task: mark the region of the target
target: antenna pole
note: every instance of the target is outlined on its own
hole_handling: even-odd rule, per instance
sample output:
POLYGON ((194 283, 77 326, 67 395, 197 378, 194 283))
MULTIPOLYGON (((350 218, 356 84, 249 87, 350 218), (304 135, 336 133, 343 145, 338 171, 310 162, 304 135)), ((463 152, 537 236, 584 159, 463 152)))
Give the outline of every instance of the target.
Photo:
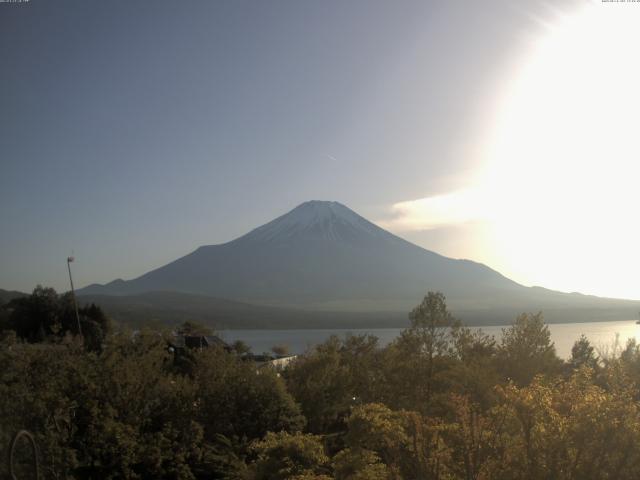
POLYGON ((67 263, 68 269, 71 288, 77 324, 79 335, 82 336, 81 326, 79 316, 78 306, 73 283, 70 265, 70 263, 74 261, 74 257, 72 256, 67 258, 67 263))

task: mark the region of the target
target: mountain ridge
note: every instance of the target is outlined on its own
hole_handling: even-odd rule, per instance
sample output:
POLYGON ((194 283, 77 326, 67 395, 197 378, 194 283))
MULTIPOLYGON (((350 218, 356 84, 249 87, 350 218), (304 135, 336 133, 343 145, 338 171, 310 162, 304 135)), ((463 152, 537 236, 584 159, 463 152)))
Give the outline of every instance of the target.
MULTIPOLYGON (((187 255, 129 281, 116 280, 103 286, 81 289, 80 293, 128 294, 154 290, 171 290, 260 303, 292 304, 319 303, 341 299, 370 299, 402 296, 403 287, 393 288, 393 282, 402 282, 407 275, 419 281, 419 267, 414 265, 416 256, 427 262, 438 278, 436 283, 461 283, 450 278, 455 270, 463 271, 465 278, 482 276, 484 281, 500 284, 504 288, 514 288, 517 284, 482 264, 468 260, 451 259, 413 244, 379 227, 337 202, 311 201, 302 204, 283 215, 227 243, 201 246, 187 255), (351 290, 351 294, 329 293, 331 285, 339 282, 343 289, 351 290), (291 281, 300 281, 309 288, 296 285, 284 285, 291 281), (378 286, 367 286, 383 277, 378 286), (226 278, 223 284, 220 278, 223 274, 226 278), (387 295, 382 290, 392 289, 387 295)), ((406 294, 406 299, 413 298, 416 294, 406 294)))
POLYGON ((204 245, 184 256, 131 280, 115 280, 105 285, 92 285, 79 290, 79 295, 137 295, 151 291, 169 291, 220 298, 252 304, 323 311, 406 312, 415 305, 428 290, 443 291, 453 309, 468 312, 476 311, 485 316, 493 310, 525 311, 597 308, 611 309, 613 305, 625 313, 640 306, 639 302, 583 296, 520 285, 485 265, 467 259, 452 259, 418 246, 379 227, 339 202, 317 201, 307 202, 229 242, 216 245, 204 245))

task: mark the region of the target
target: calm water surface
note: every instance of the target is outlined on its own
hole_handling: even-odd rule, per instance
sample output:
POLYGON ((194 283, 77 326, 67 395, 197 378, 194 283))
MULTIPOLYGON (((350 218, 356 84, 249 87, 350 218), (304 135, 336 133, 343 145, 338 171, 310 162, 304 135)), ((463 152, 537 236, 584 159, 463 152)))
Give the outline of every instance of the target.
MULTIPOLYGON (((222 330, 219 335, 227 342, 232 342, 239 339, 251 346, 254 353, 268 352, 275 345, 287 345, 291 353, 299 354, 316 344, 321 343, 332 335, 342 336, 350 333, 355 335, 368 333, 378 337, 381 345, 385 345, 394 340, 402 329, 398 328, 380 328, 376 329, 312 329, 290 330, 222 330)), ((620 345, 624 346, 628 338, 640 337, 640 325, 636 325, 634 320, 626 321, 553 324, 549 325, 552 340, 555 344, 558 355, 563 358, 569 358, 571 354, 571 346, 583 333, 598 351, 611 351, 617 335, 620 345)), ((504 326, 490 326, 481 328, 486 333, 494 336, 499 340, 504 326)))

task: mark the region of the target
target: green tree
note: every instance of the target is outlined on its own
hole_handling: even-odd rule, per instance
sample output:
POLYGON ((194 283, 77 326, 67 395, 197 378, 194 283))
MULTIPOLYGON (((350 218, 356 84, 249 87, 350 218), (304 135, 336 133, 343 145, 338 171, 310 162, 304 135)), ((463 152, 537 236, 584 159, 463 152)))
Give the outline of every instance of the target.
POLYGON ((393 466, 400 463, 403 449, 409 440, 403 424, 403 413, 394 412, 383 404, 374 403, 354 407, 347 421, 348 430, 345 439, 346 445, 353 450, 363 450, 374 452, 387 466, 393 466))
POLYGON ((236 354, 240 355, 244 355, 250 353, 251 351, 251 347, 245 342, 241 340, 235 340, 231 345, 231 347, 236 354))
POLYGON ((521 388, 511 385, 502 390, 503 400, 498 408, 505 413, 504 423, 510 437, 500 463, 500 468, 492 473, 492 478, 501 479, 543 480, 551 478, 561 480, 593 480, 606 478, 625 479, 637 478, 637 470, 640 466, 640 453, 635 446, 640 439, 640 424, 637 420, 639 408, 628 388, 607 391, 593 384, 593 371, 583 366, 567 381, 550 382, 541 376, 536 377, 530 385, 521 388))
POLYGON ((387 395, 383 398, 392 407, 419 411, 425 413, 433 408, 435 403, 439 403, 445 399, 435 398, 447 390, 450 378, 448 372, 454 362, 452 328, 458 326, 459 322, 448 311, 444 295, 438 292, 429 292, 418 306, 413 309, 409 316, 411 324, 388 348, 385 355, 387 395))
POLYGON ((288 345, 280 344, 282 345, 274 345, 271 350, 275 355, 280 356, 285 356, 289 354, 289 349, 288 345))
POLYGON ((356 464, 368 464, 370 469, 377 475, 388 474, 388 478, 411 479, 415 478, 436 479, 445 479, 449 473, 449 450, 444 442, 443 433, 445 426, 440 420, 426 418, 416 412, 394 411, 382 404, 366 404, 354 408, 347 421, 348 430, 345 439, 345 443, 350 452, 348 457, 340 458, 336 465, 340 467, 339 471, 349 473, 349 469, 341 469, 356 464), (375 460, 377 457, 386 468, 381 468, 375 460))
MULTIPOLYGON (((92 303, 79 308, 78 312, 80 319, 84 343, 86 348, 90 351, 101 352, 104 343, 106 342, 107 336, 112 331, 112 323, 110 319, 99 306, 92 303)), ((72 317, 75 318, 75 314, 67 308, 63 316, 63 329, 65 324, 72 324, 74 320, 68 320, 72 317)), ((64 303, 65 300, 64 295, 60 303, 64 303)), ((66 328, 69 332, 72 328, 66 328)))
POLYGON ((507 379, 512 380, 518 385, 527 385, 536 374, 557 374, 560 370, 562 361, 557 357, 548 327, 544 324, 542 312, 535 314, 524 313, 518 316, 512 326, 504 330, 498 353, 498 364, 502 373, 507 379))
POLYGON ((100 307, 94 304, 84 306, 78 309, 77 317, 72 293, 58 295, 54 289, 37 286, 31 295, 11 300, 5 308, 8 313, 8 320, 6 324, 9 328, 15 331, 18 337, 29 342, 38 342, 54 338, 61 338, 69 334, 78 335, 78 319, 79 317, 85 346, 89 351, 100 351, 111 328, 110 320, 100 307))
POLYGON ((204 336, 213 335, 213 329, 200 323, 193 321, 185 321, 177 327, 176 332, 181 335, 196 336, 204 336))
POLYGON ((288 480, 294 478, 302 479, 323 478, 318 476, 327 472, 327 465, 329 460, 325 453, 321 438, 310 434, 278 432, 278 433, 268 432, 264 439, 254 442, 251 448, 252 453, 257 457, 254 466, 254 480, 288 480))
POLYGON ((0 445, 7 446, 9 433, 25 428, 34 434, 41 451, 41 459, 46 478, 168 478, 229 478, 242 471, 242 464, 235 454, 235 448, 224 443, 218 434, 206 439, 203 427, 197 423, 198 409, 196 385, 187 377, 171 375, 169 367, 171 358, 166 349, 165 339, 155 333, 142 332, 134 337, 122 335, 110 338, 102 354, 87 353, 77 342, 58 344, 0 346, 0 426, 0 445))
POLYGON ((322 344, 318 345, 310 352, 297 358, 284 372, 289 390, 300 404, 303 412, 308 421, 308 430, 314 433, 323 433, 340 431, 344 429, 343 421, 354 404, 371 401, 378 397, 379 384, 382 380, 381 360, 376 338, 368 335, 354 336, 349 335, 341 339, 334 335, 322 344))
MULTIPOLYGON (((58 334, 62 329, 62 321, 58 295, 54 289, 50 288, 45 288, 38 285, 29 297, 16 298, 11 300, 6 307, 9 311, 9 327, 15 331, 19 337, 27 341, 32 342, 42 341, 49 335, 58 334)), ((77 326, 76 329, 73 333, 77 333, 77 326)))
POLYGON ((7 330, 10 330, 9 317, 9 312, 5 303, 1 298, 0 300, 0 332, 7 330))
POLYGON ((443 355, 449 351, 450 343, 450 328, 458 324, 457 320, 452 316, 447 307, 445 296, 439 292, 428 292, 420 304, 413 309, 408 316, 412 324, 406 333, 416 338, 420 346, 426 357, 431 359, 438 355, 443 355))
POLYGON ((586 366, 595 370, 599 368, 598 358, 594 348, 584 334, 574 343, 571 352, 571 359, 569 360, 569 364, 573 369, 577 369, 583 366, 586 366))
POLYGON ((387 480, 392 475, 388 467, 383 463, 375 452, 364 449, 357 449, 345 448, 339 452, 332 460, 332 464, 334 469, 334 478, 337 480, 387 480))
POLYGON ((480 404, 472 402, 471 397, 453 394, 451 400, 453 413, 452 419, 446 426, 444 433, 445 440, 450 449, 451 455, 450 468, 455 478, 460 478, 466 480, 479 480, 496 478, 498 472, 503 470, 504 452, 510 447, 510 443, 513 439, 506 433, 505 422, 506 413, 499 408, 484 409, 480 404))
POLYGON ((470 399, 472 403, 477 404, 483 409, 488 409, 495 400, 494 388, 500 381, 500 376, 497 370, 496 365, 498 348, 494 337, 487 335, 480 330, 473 331, 467 327, 457 326, 452 329, 452 340, 453 356, 456 360, 448 373, 450 385, 447 394, 457 394, 470 399))
POLYGON ((298 406, 287 390, 283 380, 276 372, 269 369, 258 369, 253 362, 243 360, 236 355, 217 348, 209 348, 197 353, 194 380, 197 386, 197 418, 205 430, 205 438, 209 439, 218 433, 231 438, 244 438, 251 440, 261 438, 269 431, 299 431, 304 427, 305 421, 298 406))

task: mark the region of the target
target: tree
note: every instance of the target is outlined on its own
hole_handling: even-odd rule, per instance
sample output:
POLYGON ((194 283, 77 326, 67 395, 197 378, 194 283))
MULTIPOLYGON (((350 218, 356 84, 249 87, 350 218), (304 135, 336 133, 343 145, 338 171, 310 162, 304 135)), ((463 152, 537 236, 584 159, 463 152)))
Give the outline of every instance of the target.
POLYGON ((569 360, 569 364, 573 369, 577 369, 583 366, 586 366, 595 370, 599 365, 597 355, 594 348, 584 334, 574 343, 571 352, 571 359, 569 360))
POLYGON ((289 354, 289 349, 288 345, 287 345, 281 344, 283 345, 274 345, 271 350, 275 355, 280 356, 285 356, 289 354))
POLYGON ((479 480, 496 478, 496 473, 502 468, 503 454, 512 438, 505 434, 505 414, 503 410, 495 407, 484 411, 479 404, 472 402, 469 397, 454 394, 450 397, 453 409, 452 421, 448 423, 444 431, 445 440, 451 451, 451 469, 457 478, 468 480, 479 480))
POLYGON ((177 327, 176 332, 181 335, 192 336, 204 336, 213 335, 213 330, 209 327, 194 321, 184 321, 181 325, 177 327))
POLYGON ((389 468, 383 463, 375 452, 369 450, 361 449, 352 450, 351 448, 345 448, 339 452, 332 460, 332 464, 334 469, 334 478, 337 480, 387 480, 390 476, 389 468))
POLYGON ((527 385, 536 374, 553 374, 559 372, 562 362, 556 355, 554 344, 551 340, 549 329, 544 323, 542 313, 534 314, 524 313, 518 316, 512 326, 504 330, 498 353, 498 364, 501 371, 506 378, 512 380, 518 385, 527 385))
POLYGON ((247 354, 251 352, 251 348, 248 344, 241 340, 235 340, 231 345, 231 347, 236 354, 241 355, 243 355, 247 354))
POLYGON ((345 439, 345 444, 353 450, 364 450, 374 452, 387 466, 394 466, 400 462, 401 452, 410 440, 404 428, 402 413, 393 411, 383 404, 373 403, 354 407, 347 421, 348 430, 345 439))
POLYGON ((442 355, 448 351, 450 334, 449 329, 458 323, 448 310, 445 297, 441 292, 428 292, 420 304, 410 312, 409 317, 411 325, 407 332, 416 337, 420 341, 420 345, 426 356, 432 358, 437 355, 442 355))
MULTIPOLYGON (((223 479, 239 478, 244 466, 237 456, 237 445, 220 434, 205 435, 205 428, 197 421, 199 402, 197 385, 189 377, 172 375, 170 367, 171 357, 166 348, 165 338, 153 332, 144 331, 133 337, 122 335, 109 337, 105 350, 99 355, 84 351, 77 343, 40 345, 20 344, 7 348, 3 343, 0 347, 0 414, 0 445, 8 445, 8 437, 11 432, 26 428, 34 434, 41 452, 41 463, 46 478, 202 478, 223 479)), ((2 468, 4 461, 0 465, 0 476, 4 479, 2 468)))
POLYGON ((206 439, 210 439, 216 434, 222 434, 229 438, 234 438, 251 440, 261 438, 269 431, 300 431, 304 426, 305 420, 293 398, 287 390, 283 380, 271 369, 257 369, 253 362, 244 360, 219 348, 208 348, 196 353, 194 380, 197 387, 197 420, 203 425, 206 439))
POLYGON ((314 433, 336 432, 344 429, 344 419, 354 404, 371 401, 377 398, 382 372, 381 361, 376 338, 368 335, 346 337, 342 339, 334 335, 322 344, 318 345, 310 352, 297 358, 284 372, 289 390, 300 404, 303 412, 308 421, 308 430, 314 433))
POLYGON ((30 296, 12 299, 6 307, 8 314, 8 327, 16 331, 17 336, 29 342, 41 342, 48 338, 61 338, 68 334, 78 335, 78 316, 80 320, 85 346, 90 351, 101 351, 102 346, 111 328, 111 321, 98 305, 92 304, 79 308, 77 318, 72 293, 67 293, 59 296, 54 289, 37 286, 30 296))
MULTIPOLYGON (((8 345, 4 342, 0 347, 0 411, 0 449, 4 450, 9 444, 11 435, 24 428, 33 434, 40 451, 40 459, 47 459, 42 465, 44 478, 58 478, 78 465, 77 452, 72 444, 74 429, 69 421, 76 405, 72 396, 74 375, 81 368, 83 357, 76 343, 66 346, 48 344, 36 348, 26 343, 8 345)), ((9 478, 8 472, 3 471, 6 462, 0 462, 0 477, 9 478)))
POLYGON ((323 478, 318 476, 327 472, 327 465, 329 460, 325 453, 321 438, 310 434, 278 432, 278 433, 268 432, 264 439, 254 442, 250 449, 257 458, 254 464, 255 480, 288 480, 294 478, 302 479, 323 478))
MULTIPOLYGON (((354 474, 353 465, 365 466, 375 475, 379 476, 388 473, 388 478, 411 479, 415 478, 436 479, 448 478, 449 451, 444 442, 442 434, 446 426, 439 420, 426 418, 416 412, 394 411, 382 404, 373 403, 354 407, 347 421, 348 430, 344 440, 349 451, 336 459, 337 472, 347 475, 354 474)), ((354 478, 366 478, 360 476, 354 478)))
POLYGON ((450 382, 448 392, 468 397, 470 401, 485 409, 489 408, 495 400, 494 386, 500 382, 500 377, 496 367, 497 344, 494 337, 484 334, 481 329, 473 331, 467 327, 457 326, 452 329, 452 341, 453 355, 456 360, 448 374, 450 382))
MULTIPOLYGON (((30 296, 12 299, 6 307, 9 311, 9 327, 14 330, 20 338, 30 342, 42 341, 49 335, 59 334, 62 330, 62 323, 59 299, 55 290, 51 288, 46 288, 38 285, 33 291, 30 296)), ((71 332, 77 334, 77 328, 71 332)))
POLYGON ((388 390, 386 400, 392 407, 416 410, 425 413, 434 406, 434 395, 444 392, 447 388, 449 377, 447 373, 453 362, 453 345, 452 328, 460 324, 448 311, 444 295, 438 292, 428 292, 421 303, 413 309, 409 316, 412 325, 403 331, 397 340, 392 343, 385 355, 386 375, 388 390))
MULTIPOLYGON (((82 307, 78 309, 85 346, 90 351, 101 352, 103 344, 106 342, 107 336, 111 331, 112 327, 110 318, 104 312, 101 308, 93 303, 82 307)), ((63 323, 74 323, 68 319, 71 316, 75 316, 68 307, 65 312, 63 323)), ((67 298, 67 305, 70 305, 70 299, 67 298)), ((65 301, 65 297, 62 297, 61 303, 65 301)))
POLYGON ((0 332, 7 330, 10 330, 9 317, 9 312, 3 300, 1 298, 0 300, 0 332))
POLYGON ((593 384, 592 371, 583 366, 569 380, 549 382, 542 376, 537 376, 527 387, 519 388, 512 384, 500 390, 503 397, 498 408, 505 414, 503 424, 510 439, 502 445, 503 454, 498 469, 492 472, 491 478, 532 480, 545 479, 571 480, 575 479, 594 480, 606 478, 629 479, 637 478, 637 470, 640 466, 640 452, 635 447, 640 440, 639 404, 632 399, 632 393, 627 387, 607 391, 593 384))

